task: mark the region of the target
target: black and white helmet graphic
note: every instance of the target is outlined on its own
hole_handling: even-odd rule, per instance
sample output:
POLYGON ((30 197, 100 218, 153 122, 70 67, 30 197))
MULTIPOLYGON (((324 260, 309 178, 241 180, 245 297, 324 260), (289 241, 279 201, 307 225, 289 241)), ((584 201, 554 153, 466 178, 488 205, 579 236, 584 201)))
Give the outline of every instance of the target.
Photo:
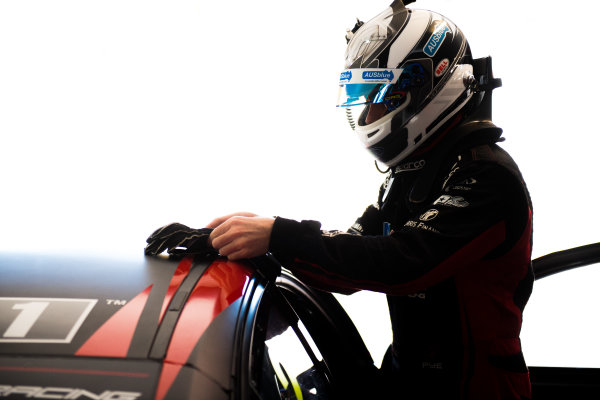
POLYGON ((461 30, 447 18, 431 11, 407 9, 401 1, 395 1, 386 10, 348 35, 349 41, 345 56, 345 70, 341 73, 338 106, 345 108, 348 121, 368 150, 372 152, 377 160, 389 166, 394 166, 411 154, 430 138, 466 104, 473 94, 471 86, 474 79, 469 46, 461 30))

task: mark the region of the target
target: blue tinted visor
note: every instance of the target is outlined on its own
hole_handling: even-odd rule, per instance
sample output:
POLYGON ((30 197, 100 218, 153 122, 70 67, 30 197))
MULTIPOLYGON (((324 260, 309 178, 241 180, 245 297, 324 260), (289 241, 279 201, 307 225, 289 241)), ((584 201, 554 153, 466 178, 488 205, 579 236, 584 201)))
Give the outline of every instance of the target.
POLYGON ((386 93, 390 90, 391 84, 350 84, 346 85, 341 85, 339 90, 337 107, 347 107, 372 103, 380 103, 384 101, 386 93))
POLYGON ((393 89, 398 89, 396 84, 402 72, 402 69, 350 69, 342 72, 340 77, 337 107, 347 107, 372 103, 380 103, 391 100, 394 98, 399 99, 406 94, 393 89))

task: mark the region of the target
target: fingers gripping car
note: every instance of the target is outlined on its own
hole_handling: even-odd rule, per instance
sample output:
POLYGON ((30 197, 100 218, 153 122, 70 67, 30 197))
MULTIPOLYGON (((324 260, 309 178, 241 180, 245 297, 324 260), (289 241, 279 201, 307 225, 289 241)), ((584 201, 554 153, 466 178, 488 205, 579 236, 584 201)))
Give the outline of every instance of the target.
POLYGON ((285 272, 269 257, 233 263, 214 254, 199 253, 182 257, 150 256, 126 259, 45 256, 33 254, 0 254, 0 398, 133 400, 142 399, 310 399, 346 397, 350 391, 357 393, 360 382, 372 381, 369 377, 377 369, 351 321, 331 295, 312 290, 285 272))

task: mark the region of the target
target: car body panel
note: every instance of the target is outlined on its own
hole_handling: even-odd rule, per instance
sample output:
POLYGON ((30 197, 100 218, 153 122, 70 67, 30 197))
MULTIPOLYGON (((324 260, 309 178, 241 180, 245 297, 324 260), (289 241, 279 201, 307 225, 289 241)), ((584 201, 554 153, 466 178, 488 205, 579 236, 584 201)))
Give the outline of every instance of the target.
MULTIPOLYGON (((157 394, 157 399, 164 398, 185 364, 195 364, 189 359, 194 352, 194 360, 198 360, 197 354, 208 352, 210 347, 204 346, 199 342, 206 330, 218 315, 242 297, 244 290, 249 283, 252 272, 248 267, 238 263, 221 260, 216 260, 211 265, 197 282, 184 305, 173 332, 164 361, 164 368, 158 383, 157 394)), ((232 313, 237 317, 236 311, 239 307, 233 306, 228 315, 232 313)), ((221 385, 227 388, 229 383, 221 381, 221 385)))
POLYGON ((18 318, 31 311, 25 308, 31 303, 47 303, 46 309, 38 315, 34 325, 29 330, 8 336, 0 332, 0 354, 26 354, 65 356, 80 355, 129 358, 145 357, 149 350, 158 326, 158 319, 161 306, 177 264, 159 259, 124 260, 80 258, 34 255, 3 255, 0 261, 3 276, 0 281, 1 305, 3 313, 0 329, 9 329, 8 324, 18 324, 18 318), (93 306, 88 315, 73 303, 87 302, 93 306))
MULTIPOLYGON (((237 320, 242 296, 251 279, 252 271, 247 265, 224 260, 202 259, 196 262, 192 256, 176 261, 158 257, 144 257, 137 260, 94 259, 85 257, 64 257, 29 254, 3 254, 0 258, 0 309, 5 317, 0 317, 0 391, 5 396, 18 393, 7 387, 27 385, 32 387, 19 389, 32 396, 59 396, 59 392, 77 398, 76 390, 89 391, 90 395, 112 391, 124 392, 113 396, 137 398, 181 398, 183 392, 191 393, 201 380, 207 381, 202 390, 208 394, 207 385, 214 386, 214 392, 225 393, 230 390, 231 360, 220 352, 218 357, 208 356, 213 345, 202 345, 208 340, 200 341, 209 325, 226 309, 222 319, 237 320), (61 388, 58 392, 26 392, 48 386, 61 388), (223 359, 225 373, 215 373, 214 362, 223 359), (212 368, 204 368, 208 372, 200 372, 209 359, 212 368)), ((230 324, 219 333, 220 340, 235 331, 230 324)), ((233 337, 229 341, 221 340, 222 347, 231 348, 233 337)))
POLYGON ((65 357, 4 357, 0 358, 0 398, 54 398, 87 399, 95 397, 126 400, 145 399, 152 398, 160 371, 160 363, 148 360, 135 360, 65 357))

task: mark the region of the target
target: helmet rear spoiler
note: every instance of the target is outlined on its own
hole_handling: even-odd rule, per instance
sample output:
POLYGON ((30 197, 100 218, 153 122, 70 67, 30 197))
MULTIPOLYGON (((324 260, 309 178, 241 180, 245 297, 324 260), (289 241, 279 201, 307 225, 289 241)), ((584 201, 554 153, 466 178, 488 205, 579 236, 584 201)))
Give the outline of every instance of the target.
POLYGON ((415 2, 415 0, 394 0, 390 6, 390 7, 395 8, 395 7, 404 8, 405 5, 415 2))
POLYGON ((492 64, 492 58, 489 56, 472 60, 474 78, 473 89, 475 92, 476 100, 473 112, 468 118, 469 120, 490 121, 492 120, 492 90, 502 86, 502 79, 493 77, 492 64))

